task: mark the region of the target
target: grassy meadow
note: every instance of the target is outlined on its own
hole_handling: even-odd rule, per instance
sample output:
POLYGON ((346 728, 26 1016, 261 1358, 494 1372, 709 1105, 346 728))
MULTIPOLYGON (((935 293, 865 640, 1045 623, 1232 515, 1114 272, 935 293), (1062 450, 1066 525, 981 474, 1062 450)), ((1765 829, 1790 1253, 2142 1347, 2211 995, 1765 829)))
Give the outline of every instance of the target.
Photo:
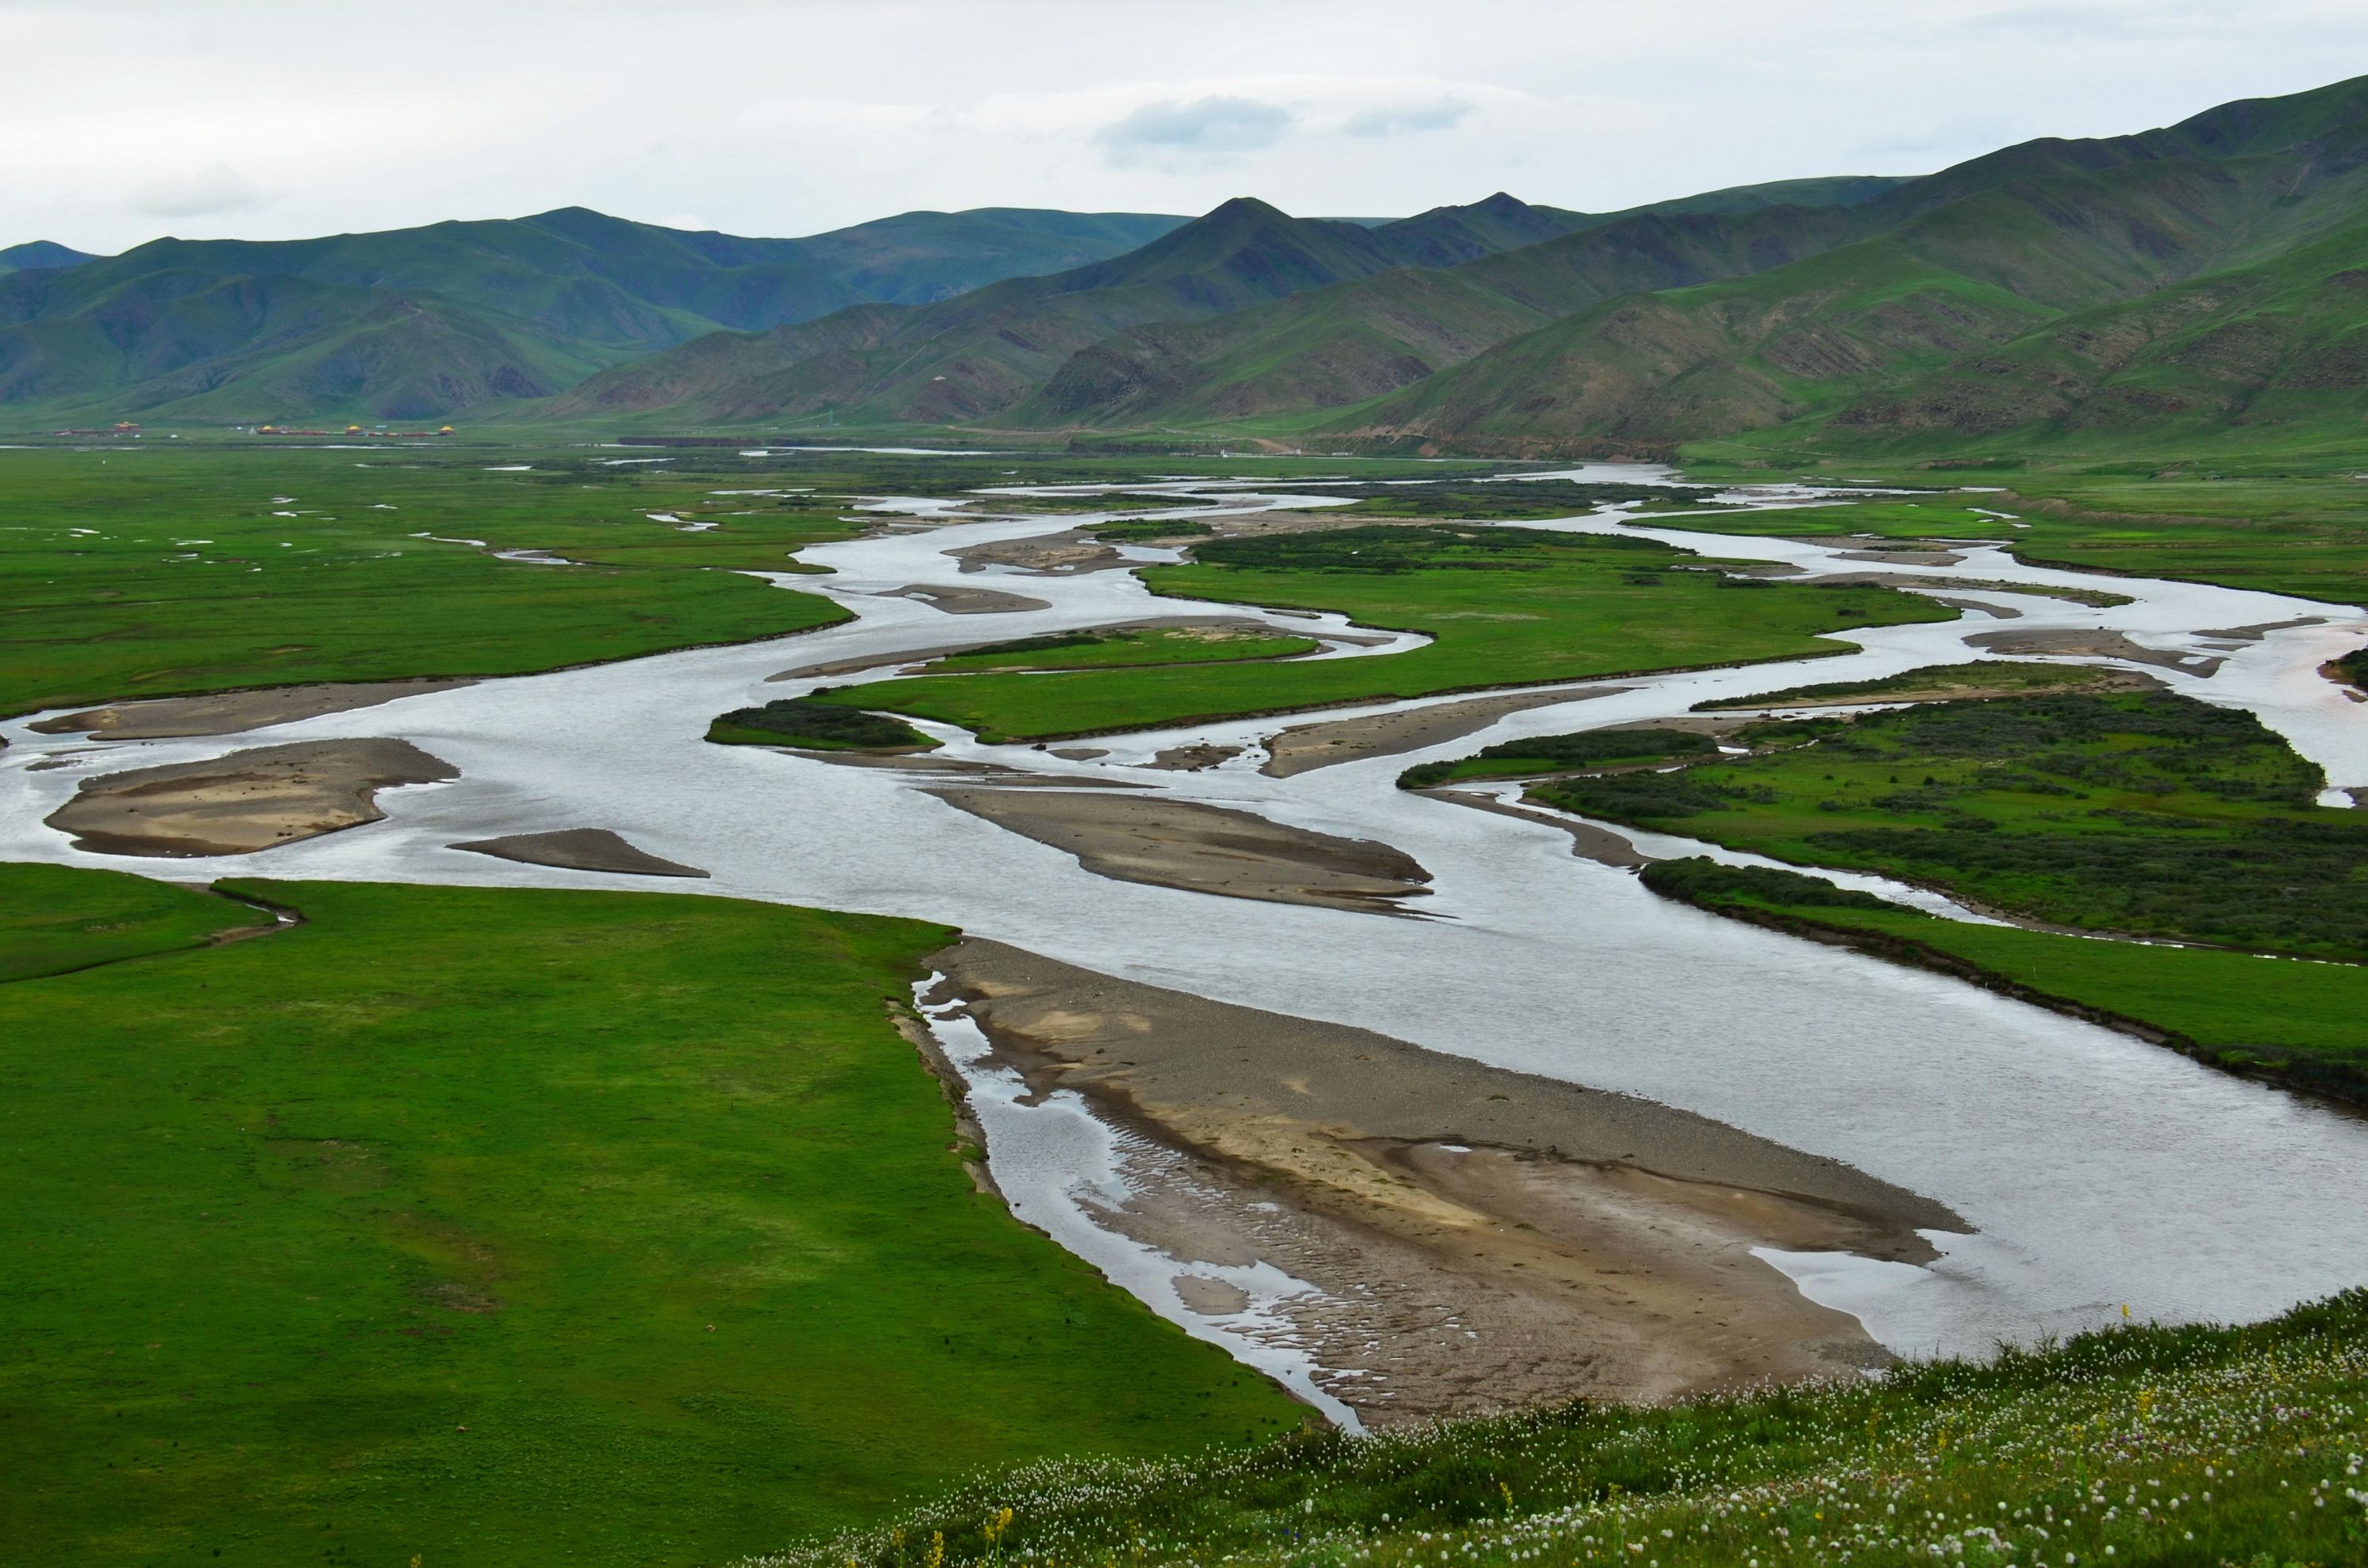
POLYGON ((1037 1466, 989 1477, 873 1529, 792 1546, 747 1568, 1083 1568, 1228 1563, 1256 1568, 1777 1568, 1778 1564, 2107 1565, 2116 1568, 2328 1568, 2368 1561, 2368 1291, 2354 1291, 2247 1329, 2131 1325, 1978 1363, 1911 1364, 1879 1379, 1639 1408, 1572 1405, 1350 1439, 1316 1434, 1240 1453, 1144 1463, 1083 1462, 1037 1466))
POLYGON ((1766 660, 1844 651, 1820 634, 1852 627, 1951 619, 1956 612, 1893 590, 1744 583, 1694 568, 1696 557, 1645 540, 1464 528, 1373 526, 1222 540, 1199 546, 1195 564, 1144 568, 1144 580, 1165 597, 1344 613, 1359 625, 1427 632, 1435 641, 1406 653, 1313 662, 1247 663, 1029 674, 924 676, 838 688, 826 700, 950 722, 990 739, 1036 739, 1641 671, 1766 660))
POLYGON ((1297 1426, 1301 1410, 1263 1380, 1161 1323, 972 1185, 941 1090, 887 1016, 942 927, 698 897, 325 884, 241 884, 306 924, 233 944, 192 949, 199 935, 253 918, 223 899, 102 872, 0 867, 0 907, 53 912, 0 924, 1 973, 28 975, 67 958, 124 961, 0 984, 0 1159, 11 1200, 0 1213, 0 1559, 52 1563, 717 1563, 807 1531, 851 1525, 987 1464, 1082 1450, 1147 1458, 1235 1443, 1297 1426))
POLYGON ((0 450, 0 711, 322 680, 511 674, 801 631, 847 619, 834 604, 738 574, 792 568, 789 551, 857 530, 796 495, 714 496, 716 488, 780 488, 731 472, 609 465, 594 449, 244 448, 196 445, 0 450), (425 534, 552 552, 586 564, 564 566, 503 561, 472 545, 415 537, 425 534), (715 524, 694 532, 650 514, 715 524))
POLYGON ((1010 641, 972 653, 947 656, 930 663, 931 673, 962 674, 989 671, 1110 668, 1292 657, 1315 652, 1322 645, 1313 638, 1224 627, 1154 627, 1109 631, 1080 631, 1010 641))
POLYGON ((2368 887, 2352 874, 2368 845, 2356 812, 2317 807, 2321 774, 2249 714, 2167 694, 2046 695, 1932 704, 1860 716, 1770 722, 1745 727, 1739 737, 1769 750, 1679 770, 1556 778, 1531 791, 1546 804, 1759 852, 1782 860, 1892 874, 2040 922, 2304 956, 2351 960, 2368 957, 2368 887))
POLYGON ((1772 432, 1767 442, 1705 443, 1685 449, 1688 477, 1851 479, 1938 489, 1911 502, 1874 497, 1839 511, 1792 511, 1688 518, 1675 525, 1711 531, 1804 535, 1867 532, 1888 538, 1950 538, 2004 541, 2023 561, 2106 574, 2203 582, 2349 605, 2368 601, 2368 493, 2355 436, 2286 450, 2264 444, 2223 451, 2187 446, 2138 456, 2108 446, 2089 451, 2001 444, 1994 455, 1935 460, 1827 453, 1811 445, 1777 443, 1772 432), (2011 513, 2011 519, 1983 517, 1984 510, 2011 513))
POLYGON ((2032 999, 2146 1026, 2165 1041, 2213 1063, 2368 1104, 2368 1044, 2357 1023, 2368 1011, 2368 967, 2213 949, 2113 940, 1944 919, 1795 873, 1725 866, 1697 858, 1654 863, 1643 875, 1647 887, 1702 907, 1799 933, 1832 938, 1880 957, 1947 972, 2032 999))

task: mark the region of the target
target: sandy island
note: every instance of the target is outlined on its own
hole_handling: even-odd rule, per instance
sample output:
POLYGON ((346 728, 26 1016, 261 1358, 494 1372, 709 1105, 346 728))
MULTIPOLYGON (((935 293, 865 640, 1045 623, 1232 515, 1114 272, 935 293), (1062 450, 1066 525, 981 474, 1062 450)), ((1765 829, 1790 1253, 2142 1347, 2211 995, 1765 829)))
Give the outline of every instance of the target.
POLYGON ((524 863, 561 869, 639 875, 706 879, 711 872, 648 854, 612 831, 593 827, 512 835, 452 844, 449 847, 524 863))
POLYGON ((1227 1311, 1226 1287, 1189 1266, 1269 1260, 1326 1292, 1283 1305, 1322 1366, 1349 1374, 1330 1386, 1368 1421, 1405 1420, 1570 1397, 1645 1400, 1777 1377, 1835 1375, 1888 1361, 1852 1317, 1812 1304, 1749 1247, 1849 1251, 1909 1262, 1933 1256, 1919 1230, 1967 1230, 1949 1209, 1862 1173, 1652 1102, 1486 1066, 1363 1030, 1245 1008, 1096 973, 973 937, 931 959, 1006 1060, 1039 1090, 1073 1089, 1106 1116, 1187 1155, 1198 1178, 1139 1194, 1114 1222, 1186 1262, 1179 1274, 1212 1311, 1227 1311))
POLYGON ((1573 856, 1620 869, 1636 869, 1652 863, 1656 858, 1642 852, 1624 835, 1579 818, 1509 802, 1490 795, 1450 788, 1434 788, 1418 793, 1561 830, 1571 837, 1573 856))
POLYGON ((968 574, 996 565, 1034 575, 1064 576, 1122 568, 1131 564, 1112 545, 1075 530, 1051 535, 981 543, 944 552, 959 562, 961 571, 968 574))
POLYGON ((1090 872, 1112 879, 1258 901, 1301 903, 1375 913, 1405 914, 1398 901, 1426 893, 1429 874, 1404 852, 1376 841, 1345 838, 1278 824, 1251 813, 1168 798, 1079 790, 1008 791, 1001 790, 945 788, 928 791, 964 812, 1071 854, 1090 872))
POLYGON ((305 742, 240 751, 209 761, 133 769, 85 781, 75 795, 46 819, 49 825, 74 835, 76 847, 107 854, 179 857, 245 854, 382 819, 373 798, 380 788, 449 780, 460 776, 452 766, 400 739, 372 738, 305 742))
POLYGON ((85 733, 111 739, 154 739, 223 734, 378 705, 406 697, 472 685, 472 677, 359 683, 318 684, 191 697, 160 699, 97 707, 40 722, 28 727, 43 734, 85 733))
POLYGON ((1287 778, 1334 764, 1417 750, 1474 733, 1509 713, 1604 696, 1631 688, 1606 685, 1461 699, 1424 707, 1295 726, 1281 731, 1266 742, 1269 757, 1259 770, 1268 777, 1287 778))
POLYGON ((2147 648, 2115 631, 2072 628, 1988 631, 1967 636, 1965 644, 2005 654, 2102 657, 2146 665, 2200 676, 2211 676, 2226 661, 2217 655, 2188 655, 2147 648))
MULTIPOLYGON (((935 659, 993 649, 1008 638, 991 638, 908 650, 852 656, 794 666, 765 677, 768 683, 848 675, 897 665, 915 672, 935 659)), ((1281 629, 1241 617, 1186 616, 1171 618, 1134 619, 1049 635, 1109 635, 1144 630, 1209 629, 1258 635, 1283 635, 1281 629)), ((1362 641, 1356 638, 1335 636, 1334 641, 1362 641)), ((947 591, 966 594, 974 591, 964 588, 947 591)))
POLYGON ((910 585, 878 596, 917 599, 942 612, 957 615, 1016 613, 1048 608, 1050 601, 996 590, 971 587, 910 585))

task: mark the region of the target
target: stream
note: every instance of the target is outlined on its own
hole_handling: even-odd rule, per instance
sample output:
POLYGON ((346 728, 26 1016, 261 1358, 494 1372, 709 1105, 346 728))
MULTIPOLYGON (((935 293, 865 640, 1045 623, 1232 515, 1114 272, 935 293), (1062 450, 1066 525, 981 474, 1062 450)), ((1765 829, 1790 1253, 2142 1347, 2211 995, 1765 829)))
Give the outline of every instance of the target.
MULTIPOLYGON (((1695 703, 1993 655, 1965 641, 1980 633, 2112 632, 2192 666, 2137 665, 2181 693, 2252 711, 2328 771, 2330 805, 2368 781, 2368 717, 2316 667, 2368 640, 2368 612, 2258 592, 2019 565, 2003 548, 1969 544, 1952 566, 1847 560, 1866 540, 1815 543, 1691 532, 1667 511, 1628 521, 1618 513, 1499 526, 1644 534, 1716 557, 1828 572, 1957 579, 1947 597, 1983 607, 1946 622, 1850 631, 1850 655, 1589 683, 1625 690, 1519 712, 1440 746, 1268 778, 1257 742, 1286 725, 1432 703, 1389 703, 1094 740, 1106 756, 1071 761, 926 724, 950 756, 1104 783, 1114 778, 1406 851, 1434 874, 1421 920, 1211 896, 1094 877, 1064 854, 922 794, 907 775, 701 741, 712 715, 825 683, 766 677, 806 665, 1131 621, 1232 615, 1323 638, 1349 622, 1152 597, 1131 573, 961 572, 950 551, 1068 530, 1110 514, 952 520, 803 551, 836 574, 775 579, 838 600, 857 619, 804 636, 479 684, 233 735, 119 743, 0 724, 0 858, 110 867, 179 881, 236 876, 700 892, 930 919, 1083 967, 1240 1005, 1360 1027, 1492 1064, 1653 1098, 1860 1168, 1953 1207, 1976 1231, 1930 1234, 1941 1256, 1921 1267, 1839 1254, 1761 1254, 1814 1301, 1853 1313, 1893 1351, 1974 1353, 2121 1318, 2250 1320, 2368 1278, 2368 1120, 2201 1066, 2169 1051, 1952 981, 1702 913, 1647 893, 1631 873, 1574 858, 1561 830, 1396 790, 1402 768, 1505 740, 1682 714, 1695 703), (42 822, 86 777, 290 740, 399 735, 460 768, 457 781, 382 791, 386 821, 248 856, 165 860, 80 853, 42 822), (457 841, 573 827, 609 827, 649 853, 711 870, 711 881, 674 882, 518 864, 448 848, 457 841), (915 585, 1022 593, 1047 608, 955 616, 893 592, 915 585), (1203 772, 1141 771, 1157 752, 1199 742, 1249 749, 1203 772), (2109 590, 2133 601, 2109 609, 1977 584, 2109 590)), ((989 1161, 1028 1217, 1167 1315, 1340 1414, 1267 1310, 1299 1284, 1264 1264, 1240 1274, 1250 1308, 1195 1312, 1122 1238, 1078 1233, 1159 1164, 1076 1125, 1083 1103, 1057 1094, 1031 1110, 934 1016, 931 1022, 988 1107, 989 1161)), ((1232 483, 1175 485, 1179 510, 1312 508, 1339 498, 1232 483)), ((1776 486, 1728 498, 1797 505, 1816 493, 1776 486)), ((1333 641, 1330 657, 1387 656, 1405 638, 1374 647, 1333 641)), ((880 498, 874 510, 929 517, 944 505, 880 498)), ((1637 479, 1624 466, 1562 471, 1578 481, 1637 479)), ((1706 852, 1687 841, 1631 835, 1654 853, 1706 852)))

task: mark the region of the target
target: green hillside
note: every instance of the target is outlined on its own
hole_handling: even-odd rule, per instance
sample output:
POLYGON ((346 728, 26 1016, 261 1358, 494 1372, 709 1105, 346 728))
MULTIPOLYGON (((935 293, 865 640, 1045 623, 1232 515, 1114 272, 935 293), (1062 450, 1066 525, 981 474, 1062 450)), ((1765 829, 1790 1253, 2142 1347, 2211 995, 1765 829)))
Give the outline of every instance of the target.
POLYGON ((1318 409, 1395 390, 1514 335, 1612 295, 1734 276, 1823 250, 1850 237, 1842 206, 1891 190, 1896 182, 1856 176, 1714 193, 1616 214, 1592 215, 1529 205, 1505 194, 1382 225, 1291 218, 1265 203, 1239 198, 1130 256, 1056 277, 1010 282, 891 321, 831 319, 738 343, 701 342, 603 374, 537 413, 565 418, 628 413, 715 424, 826 417, 840 424, 1128 427, 1171 421, 1204 422, 1318 409))
MULTIPOLYGON (((2358 379, 2327 335, 2347 319, 2340 304, 2292 308, 2321 281, 2346 269, 2368 200, 2368 83, 2350 83, 2292 97, 2225 106, 2165 131, 2097 142, 2032 142, 1890 189, 1848 212, 1869 237, 1724 283, 1637 293, 1556 320, 1392 396, 1323 422, 1362 434, 1506 443, 1609 437, 1667 443, 1734 434, 1845 408, 1840 422, 1908 439, 1992 431, 2060 417, 2118 375, 2122 422, 2152 424, 2187 409, 2229 411, 2231 398, 2163 396, 2153 385, 2203 316, 2284 298, 2283 320, 2232 325, 2192 357, 2229 356, 2228 372, 2248 401, 2276 384, 2315 408, 2358 379), (2289 384, 2267 369, 2271 337, 2292 354, 2304 340, 2326 348, 2289 384), (2138 352, 2154 338, 2173 339, 2157 355, 2138 352), (2084 372, 2065 360, 2100 355, 2084 372), (2068 313, 2062 340, 2047 330, 2068 313)), ((1592 237, 1584 233, 1521 255, 1539 257, 1592 237)))
POLYGON ((1915 1362, 1879 1379, 1740 1393, 1651 1407, 1568 1405, 1352 1437, 1313 1435, 1252 1450, 1153 1463, 1082 1461, 996 1471, 863 1531, 792 1542, 743 1568, 996 1568, 1003 1563, 1130 1564, 1136 1568, 1430 1568, 1777 1567, 2045 1564, 2045 1568, 2278 1568, 2358 1563, 2368 1542, 2362 1391, 2368 1386, 2368 1292, 2353 1290, 2252 1327, 2125 1325, 1989 1360, 1915 1362))
POLYGON ((48 241, 35 241, 0 248, 0 274, 72 267, 96 258, 90 255, 48 241))
POLYGON ((1046 212, 914 213, 803 240, 770 240, 663 229, 573 207, 528 218, 283 242, 159 240, 108 259, 31 245, 0 281, 0 406, 15 405, 30 424, 131 417, 238 422, 356 417, 427 420, 483 403, 546 397, 608 366, 725 329, 751 329, 805 320, 876 300, 931 299, 1030 270, 1054 269, 1129 251, 1182 221, 1152 215, 1046 212))
POLYGON ((1898 388, 1863 398, 1832 415, 1827 432, 1837 439, 1930 445, 1959 439, 2006 438, 2024 447, 2061 437, 2134 439, 2180 445, 2357 432, 2368 403, 2368 221, 2288 254, 2137 299, 2074 314, 1898 388))
POLYGON ((549 417, 662 413, 668 420, 728 424, 775 418, 794 422, 825 415, 839 423, 949 424, 1001 419, 1053 379, 1074 356, 1135 328, 1207 321, 1331 286, 1463 258, 1465 253, 1557 230, 1575 217, 1499 198, 1370 228, 1345 221, 1297 219, 1261 201, 1241 197, 1125 256, 1053 276, 1008 281, 916 311, 831 317, 737 341, 698 343, 605 373, 533 413, 549 417))

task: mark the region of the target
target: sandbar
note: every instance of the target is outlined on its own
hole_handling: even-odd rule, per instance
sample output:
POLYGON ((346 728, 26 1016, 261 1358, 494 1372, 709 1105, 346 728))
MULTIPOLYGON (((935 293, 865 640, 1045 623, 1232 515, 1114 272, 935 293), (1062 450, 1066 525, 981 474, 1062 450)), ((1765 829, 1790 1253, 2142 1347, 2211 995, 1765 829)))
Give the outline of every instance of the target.
POLYGON ((1249 812, 1167 798, 1087 790, 1012 791, 991 789, 942 788, 928 791, 956 807, 1006 829, 1070 853, 1090 872, 1117 880, 1238 898, 1403 915, 1400 900, 1426 894, 1429 873, 1405 853, 1377 841, 1345 838, 1275 823, 1249 812))
POLYGON ((879 596, 916 599, 945 613, 958 615, 1017 613, 1050 608, 1050 601, 996 590, 956 585, 909 585, 879 596))
POLYGON ((1269 756, 1259 771, 1269 777, 1285 778, 1339 763, 1419 750, 1480 731, 1506 715, 1526 710, 1605 696, 1631 688, 1612 685, 1459 699, 1423 707, 1295 726, 1281 731, 1266 742, 1269 756))
POLYGON ((1451 801, 1559 829, 1571 836, 1573 856, 1621 869, 1638 869, 1656 858, 1639 850, 1628 838, 1615 832, 1583 820, 1506 801, 1486 794, 1440 787, 1419 792, 1451 801))
POLYGON ((962 573, 974 573, 997 565, 1033 575, 1064 576, 1122 568, 1131 564, 1112 545, 1073 530, 1046 536, 985 542, 945 552, 959 562, 962 573))
POLYGON ((651 855, 609 829, 578 828, 512 835, 452 844, 450 847, 518 862, 570 869, 640 875, 706 879, 711 872, 651 855))
POLYGON ((378 789, 455 779, 459 769, 402 739, 368 738, 304 742, 238 751, 218 759, 129 770, 84 781, 75 795, 46 819, 49 825, 74 835, 76 847, 108 854, 175 857, 247 854, 382 819, 374 796, 378 789))
POLYGON ((473 678, 442 678, 360 683, 325 683, 190 697, 147 699, 85 710, 39 722, 28 727, 41 733, 85 733, 111 739, 154 739, 223 734, 374 706, 415 695, 473 685, 473 678))
MULTIPOLYGON (((1748 1249, 1841 1250, 1914 1263, 1934 1256, 1920 1230, 1968 1230, 1947 1207, 1827 1160, 1656 1103, 1487 1066, 1361 1029, 1240 1007, 1076 968, 989 941, 968 937, 929 960, 1007 1061, 1039 1091, 1075 1090, 1106 1117, 1185 1155, 1200 1179, 1140 1193, 1111 1221, 1190 1264, 1269 1260, 1324 1291, 1281 1306, 1324 1367, 1352 1374, 1330 1385, 1369 1422, 1400 1421, 1572 1397, 1647 1400, 1777 1378, 1849 1373, 1889 1360, 1851 1317, 1815 1305, 1748 1249)), ((1219 1292, 1195 1287, 1208 1312, 1226 1310, 1219 1292)))
POLYGON ((2147 665, 2199 676, 2211 676, 2225 660, 2216 655, 2188 655, 2146 648, 2117 631, 2069 628, 1986 631, 1965 637, 1965 644, 2006 654, 2104 657, 2147 665))

